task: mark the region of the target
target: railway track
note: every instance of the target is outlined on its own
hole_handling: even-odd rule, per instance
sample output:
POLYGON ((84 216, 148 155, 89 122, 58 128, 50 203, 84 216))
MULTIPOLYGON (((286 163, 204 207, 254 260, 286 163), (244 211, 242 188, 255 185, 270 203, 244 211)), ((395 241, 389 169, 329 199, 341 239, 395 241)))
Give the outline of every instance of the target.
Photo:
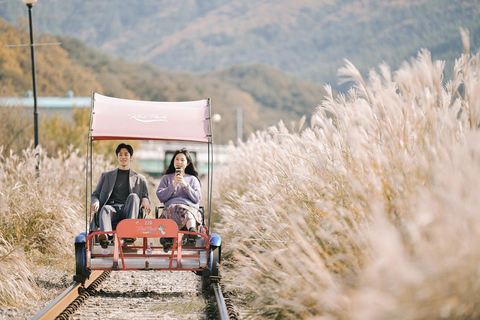
POLYGON ((95 318, 110 319, 130 319, 134 318, 151 319, 221 319, 239 319, 230 299, 225 299, 219 282, 214 282, 209 286, 202 285, 198 277, 192 273, 178 272, 125 272, 95 271, 83 287, 80 283, 74 283, 31 319, 71 319, 82 320, 95 318))
POLYGON ((30 319, 35 320, 44 320, 58 318, 62 312, 66 310, 71 304, 74 305, 78 304, 80 297, 85 296, 87 291, 93 289, 107 276, 109 272, 94 271, 84 285, 80 283, 76 282, 70 286, 54 299, 43 309, 33 317, 30 319))

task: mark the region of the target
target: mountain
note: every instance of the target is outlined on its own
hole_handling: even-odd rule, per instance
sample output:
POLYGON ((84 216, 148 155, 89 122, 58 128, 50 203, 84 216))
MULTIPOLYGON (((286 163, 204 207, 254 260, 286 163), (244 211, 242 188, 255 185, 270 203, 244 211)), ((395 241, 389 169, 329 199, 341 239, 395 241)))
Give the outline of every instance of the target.
MULTIPOLYGON (((122 58, 115 58, 103 52, 91 48, 82 41, 65 36, 40 36, 35 43, 60 43, 60 45, 38 46, 36 50, 37 84, 39 96, 64 96, 68 90, 73 90, 77 96, 90 96, 92 90, 106 95, 122 98, 158 101, 175 101, 196 100, 208 97, 212 99, 213 113, 219 113, 223 119, 215 125, 216 143, 225 143, 236 138, 237 108, 243 109, 244 139, 249 134, 268 125, 275 125, 281 120, 298 120, 301 116, 313 113, 323 97, 325 92, 322 86, 293 77, 273 67, 264 65, 256 65, 227 68, 201 74, 166 71, 150 64, 129 62, 122 58)), ((31 89, 30 51, 27 46, 3 47, 0 51, 0 96, 23 96, 26 91, 31 89)), ((30 42, 28 30, 13 27, 0 18, 0 44, 17 45, 30 42)))
MULTIPOLYGON (((458 27, 469 29, 472 35, 473 51, 480 39, 479 0, 304 0, 300 1, 282 0, 233 0, 229 1, 173 0, 134 0, 126 1, 68 0, 40 0, 34 7, 35 27, 42 33, 65 35, 83 40, 90 46, 129 61, 147 62, 168 70, 196 72, 200 73, 236 65, 255 64, 266 64, 304 79, 331 84, 338 89, 336 71, 344 64, 343 59, 351 60, 363 73, 385 61, 394 69, 403 61, 413 56, 421 48, 429 48, 434 59, 448 60, 447 66, 451 66, 462 50, 458 27)), ((26 7, 19 1, 0 1, 0 16, 13 24, 19 16, 26 16, 26 7)))

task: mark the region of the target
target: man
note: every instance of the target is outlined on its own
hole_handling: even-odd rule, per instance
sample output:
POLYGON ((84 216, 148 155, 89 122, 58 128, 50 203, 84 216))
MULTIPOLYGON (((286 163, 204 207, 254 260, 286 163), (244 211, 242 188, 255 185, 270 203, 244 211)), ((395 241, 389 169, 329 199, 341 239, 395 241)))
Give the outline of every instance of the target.
MULTIPOLYGON (((130 169, 130 164, 133 154, 133 149, 129 144, 121 143, 116 149, 116 153, 119 167, 115 170, 102 173, 98 184, 91 198, 91 206, 92 210, 95 214, 90 224, 90 230, 93 231, 100 228, 100 231, 113 231, 122 219, 134 219, 138 217, 139 208, 143 208, 146 213, 150 212, 147 184, 145 176, 137 173, 130 169)), ((99 241, 103 248, 108 247, 108 242, 106 234, 100 234, 99 241)), ((110 240, 113 237, 109 236, 110 240)))

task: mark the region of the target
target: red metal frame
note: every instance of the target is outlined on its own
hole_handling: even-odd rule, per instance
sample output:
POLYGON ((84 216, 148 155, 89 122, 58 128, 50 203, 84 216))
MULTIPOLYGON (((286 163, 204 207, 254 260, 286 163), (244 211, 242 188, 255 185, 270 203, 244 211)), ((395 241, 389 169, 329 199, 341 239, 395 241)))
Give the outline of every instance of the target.
MULTIPOLYGON (((100 268, 92 267, 91 263, 86 266, 92 270, 158 270, 181 271, 201 271, 208 266, 208 260, 205 266, 198 268, 182 268, 181 259, 189 257, 200 258, 200 254, 182 254, 182 239, 185 234, 194 234, 204 238, 205 242, 205 246, 199 247, 187 247, 195 250, 209 252, 210 246, 208 239, 208 234, 199 232, 194 233, 186 231, 179 231, 176 223, 170 219, 123 219, 118 225, 115 231, 95 231, 88 235, 86 243, 86 254, 90 253, 91 259, 102 257, 112 257, 112 268, 100 268), (151 268, 146 261, 145 267, 139 268, 126 268, 125 257, 148 258, 155 258, 170 257, 169 268, 151 268), (93 254, 93 241, 99 234, 113 234, 114 240, 114 254, 93 254), (170 253, 160 254, 147 254, 147 239, 152 239, 169 238, 174 238, 174 242, 170 253), (143 238, 142 246, 127 246, 131 249, 141 249, 142 253, 129 254, 124 252, 124 248, 120 244, 123 238, 143 238), (171 267, 175 258, 177 264, 176 268, 171 267), (122 266, 120 269, 118 263, 119 257, 122 262, 122 266)), ((152 249, 159 249, 164 247, 158 246, 153 246, 152 249)))

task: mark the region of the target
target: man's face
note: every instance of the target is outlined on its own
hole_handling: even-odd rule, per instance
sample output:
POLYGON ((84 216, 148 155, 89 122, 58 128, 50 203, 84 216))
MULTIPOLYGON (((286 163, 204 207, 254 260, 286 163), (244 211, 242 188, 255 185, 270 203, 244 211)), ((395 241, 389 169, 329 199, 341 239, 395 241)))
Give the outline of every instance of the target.
POLYGON ((117 159, 119 163, 119 167, 124 170, 126 170, 130 168, 130 164, 131 158, 130 154, 126 148, 121 148, 117 155, 117 159))

